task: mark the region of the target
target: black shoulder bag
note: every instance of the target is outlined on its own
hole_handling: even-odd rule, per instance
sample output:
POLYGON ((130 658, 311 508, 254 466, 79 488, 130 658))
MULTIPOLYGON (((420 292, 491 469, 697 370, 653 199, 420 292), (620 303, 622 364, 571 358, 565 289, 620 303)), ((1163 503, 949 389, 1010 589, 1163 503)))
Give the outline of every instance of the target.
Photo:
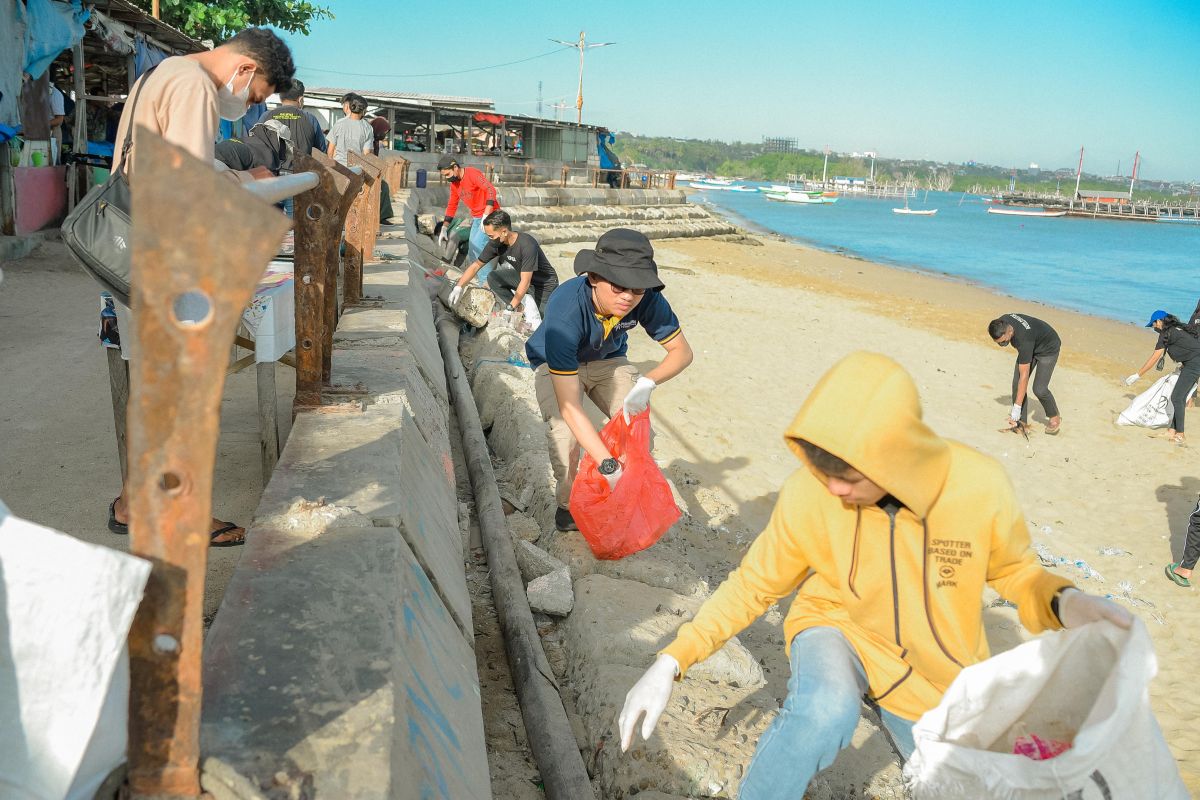
POLYGON ((130 304, 131 243, 131 192, 127 176, 134 125, 134 113, 137 101, 149 78, 152 68, 142 79, 129 107, 129 124, 121 150, 121 161, 119 169, 114 170, 106 182, 89 191, 65 220, 61 229, 63 241, 83 269, 125 306, 130 304))

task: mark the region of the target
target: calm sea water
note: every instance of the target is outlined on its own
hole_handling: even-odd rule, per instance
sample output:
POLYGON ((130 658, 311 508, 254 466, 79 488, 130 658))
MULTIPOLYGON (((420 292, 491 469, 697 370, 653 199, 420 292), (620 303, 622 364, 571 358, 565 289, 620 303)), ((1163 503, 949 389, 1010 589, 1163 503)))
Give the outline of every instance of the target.
MULTIPOLYGON (((891 212, 904 201, 843 198, 833 205, 802 205, 769 201, 760 193, 712 191, 694 193, 692 202, 707 202, 748 222, 824 250, 848 253, 871 261, 958 276, 1022 298, 1127 322, 1143 322, 1160 307, 1186 320, 1200 299, 1200 226, 1061 218, 1026 218, 989 215, 980 199, 958 194, 922 191, 908 203, 913 209, 938 208, 935 217, 903 216, 891 212)), ((1017 303, 998 312, 1020 309, 1017 303)))

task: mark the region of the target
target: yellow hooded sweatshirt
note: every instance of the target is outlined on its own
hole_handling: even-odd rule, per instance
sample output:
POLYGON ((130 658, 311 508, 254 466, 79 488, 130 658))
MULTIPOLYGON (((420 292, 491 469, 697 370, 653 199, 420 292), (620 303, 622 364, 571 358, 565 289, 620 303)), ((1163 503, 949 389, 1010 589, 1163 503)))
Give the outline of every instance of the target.
POLYGON ((941 438, 924 424, 916 386, 902 367, 882 355, 859 352, 836 364, 815 387, 784 436, 790 447, 807 464, 799 440, 805 440, 844 460, 903 504, 892 516, 882 506, 848 506, 828 491, 823 476, 810 465, 793 473, 783 486, 769 523, 742 561, 664 651, 679 662, 681 673, 713 653, 778 600, 799 589, 783 626, 788 647, 797 633, 815 626, 834 626, 846 636, 865 668, 871 700, 900 717, 913 721, 937 704, 959 671, 990 656, 982 624, 982 594, 986 582, 1017 606, 1023 626, 1035 633, 1062 627, 1049 606, 1056 591, 1072 583, 1041 568, 1030 548, 1030 539, 1012 487, 1000 464, 964 445, 941 438))

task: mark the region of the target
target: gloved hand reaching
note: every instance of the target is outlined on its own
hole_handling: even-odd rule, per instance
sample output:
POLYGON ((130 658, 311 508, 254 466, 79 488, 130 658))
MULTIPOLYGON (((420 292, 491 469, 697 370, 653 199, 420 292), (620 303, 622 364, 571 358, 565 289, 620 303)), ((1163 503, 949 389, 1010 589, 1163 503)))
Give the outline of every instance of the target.
POLYGON ((461 298, 464 292, 464 287, 457 285, 451 290, 448 298, 449 304, 452 308, 456 306, 458 302, 461 298))
POLYGON ((634 386, 626 396, 623 402, 623 413, 627 423, 635 416, 643 411, 648 407, 652 391, 656 388, 656 382, 644 376, 638 378, 634 386))
POLYGON ((452 219, 448 219, 443 221, 440 227, 440 232, 438 235, 438 244, 444 246, 448 241, 449 233, 452 222, 452 219))
POLYGON ((628 692, 618 721, 622 752, 626 752, 632 742, 635 728, 639 719, 644 715, 641 727, 642 739, 649 739, 671 696, 675 677, 679 674, 679 664, 673 657, 664 653, 659 655, 654 663, 628 692))
POLYGON ((1141 377, 1139 373, 1133 373, 1124 379, 1124 386, 1131 386, 1135 384, 1141 377))
POLYGON ((1021 417, 1022 404, 1014 404, 1010 412, 1010 419, 1014 421, 1019 421, 1021 417))
POLYGON ((1105 619, 1124 629, 1128 629, 1132 623, 1132 616, 1129 611, 1112 601, 1098 596, 1087 594, 1077 589, 1067 588, 1060 593, 1058 603, 1058 612, 1059 618, 1065 628, 1075 628, 1105 619))

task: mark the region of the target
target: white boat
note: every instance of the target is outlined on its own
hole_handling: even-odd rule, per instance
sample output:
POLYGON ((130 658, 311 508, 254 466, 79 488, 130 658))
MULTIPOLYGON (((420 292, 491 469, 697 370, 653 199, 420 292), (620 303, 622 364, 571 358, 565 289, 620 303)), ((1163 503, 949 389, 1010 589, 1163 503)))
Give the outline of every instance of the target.
POLYGON ((732 181, 715 181, 703 180, 701 181, 692 181, 689 185, 693 188, 704 190, 728 191, 741 192, 756 192, 757 188, 740 185, 734 185, 732 181))
POLYGON ((994 206, 987 209, 987 213, 992 214, 1031 217, 1063 217, 1067 215, 1067 211, 1063 210, 1059 210, 1051 211, 1043 209, 994 206))
POLYGON ((727 188, 727 191, 736 192, 747 192, 752 193, 758 191, 756 187, 741 185, 737 186, 732 186, 727 188))
POLYGON ((788 192, 779 194, 773 193, 766 194, 767 199, 771 200, 801 204, 812 204, 816 205, 836 203, 837 198, 830 198, 822 197, 819 193, 815 195, 808 192, 792 190, 788 192))
POLYGON ((905 206, 902 208, 893 208, 893 213, 904 215, 925 216, 931 216, 936 215, 938 209, 926 209, 922 210, 914 209, 910 209, 909 204, 909 197, 906 191, 905 196, 905 206))

